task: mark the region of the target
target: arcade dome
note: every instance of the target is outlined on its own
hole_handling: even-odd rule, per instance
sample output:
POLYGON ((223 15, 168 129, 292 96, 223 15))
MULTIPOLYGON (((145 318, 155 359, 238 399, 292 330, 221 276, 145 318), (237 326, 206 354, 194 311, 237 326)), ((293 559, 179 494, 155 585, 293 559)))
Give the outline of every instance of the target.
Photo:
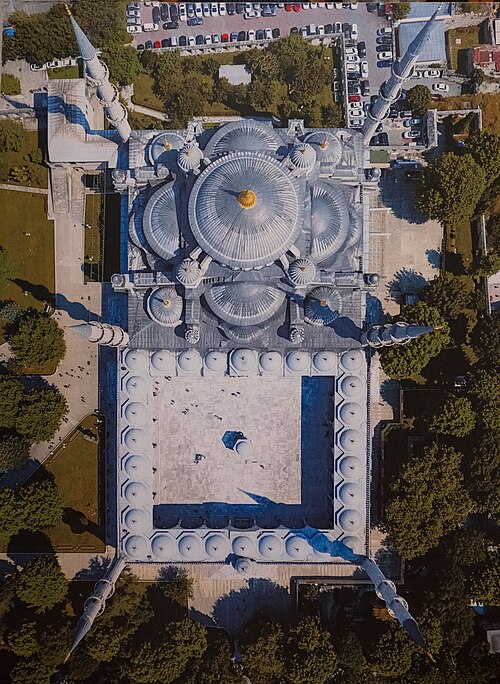
POLYGON ((362 434, 359 430, 349 428, 342 430, 340 437, 340 444, 344 451, 351 453, 351 452, 358 453, 363 453, 366 448, 366 441, 362 434))
POLYGON ((349 455, 341 459, 338 468, 340 473, 345 479, 352 480, 357 480, 362 476, 363 472, 363 467, 361 462, 359 458, 355 456, 349 455))
POLYGON ((124 412, 124 416, 130 425, 139 426, 144 425, 147 419, 148 413, 146 406, 140 402, 135 401, 133 402, 129 402, 125 408, 124 412))
POLYGON ((359 508, 364 502, 361 487, 357 484, 350 482, 345 482, 339 488, 338 493, 338 497, 345 506, 349 508, 359 508))
POLYGON ((267 534, 260 537, 258 542, 258 546, 260 554, 264 557, 271 560, 275 560, 281 557, 283 545, 281 539, 273 534, 267 534))
POLYGON ((136 532, 141 532, 145 530, 150 525, 151 521, 150 517, 144 510, 140 509, 129 509, 125 516, 125 524, 127 528, 131 531, 136 532))
POLYGON ((143 456, 134 454, 127 457, 124 466, 125 471, 130 478, 134 480, 143 480, 148 481, 151 477, 151 468, 149 460, 143 456))
POLYGON ((345 402, 341 407, 339 412, 340 418, 345 425, 360 425, 366 418, 366 414, 360 404, 350 401, 352 402, 345 402))
POLYGON ((361 350, 357 349, 353 349, 343 353, 341 357, 341 363, 344 368, 349 371, 354 371, 359 370, 362 366, 365 358, 364 354, 361 350))
POLYGON ((148 502, 148 491, 144 484, 140 482, 130 482, 125 489, 125 497, 128 502, 132 505, 137 506, 141 506, 148 502))
POLYGON ((173 372, 175 365, 175 358, 172 352, 168 350, 162 350, 154 351, 151 357, 151 365, 155 371, 160 372, 173 372))
POLYGON ((363 546, 361 541, 358 537, 354 536, 347 536, 340 540, 340 541, 353 551, 355 553, 359 554, 363 553, 363 546))
POLYGON ((276 351, 268 351, 260 354, 259 363, 262 370, 266 372, 273 373, 281 370, 283 365, 283 361, 282 357, 280 353, 276 351))
POLYGON ((340 390, 345 397, 350 398, 355 398, 361 396, 365 390, 365 386, 361 379, 357 376, 351 375, 347 375, 342 378, 340 385, 340 390))
POLYGON ((233 540, 232 545, 233 552, 239 556, 254 556, 254 543, 248 536, 244 535, 239 535, 233 540))
POLYGON ((339 519, 339 525, 345 532, 349 534, 358 531, 362 524, 362 517, 360 513, 356 510, 352 509, 346 509, 341 512, 339 519))
POLYGON ((310 357, 308 353, 301 350, 291 351, 287 354, 286 359, 286 364, 289 370, 295 373, 301 373, 308 372, 310 367, 310 357))
POLYGON ((183 306, 183 300, 176 292, 174 287, 170 286, 161 286, 153 289, 147 299, 147 309, 149 317, 161 326, 168 327, 174 327, 180 322, 183 306))
POLYGON ((205 540, 205 551, 211 558, 221 560, 225 559, 228 553, 228 542, 227 538, 220 534, 210 534, 205 540))
POLYGON ((156 135, 150 143, 149 148, 149 155, 151 164, 158 163, 168 165, 169 161, 176 159, 176 152, 182 149, 186 143, 185 139, 179 134, 172 131, 166 131, 156 135))
POLYGON ((170 535, 162 533, 154 537, 151 543, 152 551, 154 555, 162 560, 167 560, 176 555, 176 544, 174 539, 170 535))
POLYGON ((124 439, 125 444, 127 448, 134 452, 143 451, 148 446, 148 442, 146 434, 142 429, 138 428, 130 428, 126 433, 124 439))
POLYGON ((221 373, 226 371, 227 367, 227 354, 217 351, 210 351, 205 355, 204 359, 204 363, 207 369, 213 372, 221 373))
POLYGON ((198 283, 201 277, 201 271, 199 263, 192 259, 185 259, 177 266, 176 275, 178 282, 187 287, 193 287, 198 283))
POLYGON ((193 534, 184 534, 180 539, 178 543, 179 553, 185 558, 193 560, 194 559, 198 559, 201 554, 201 541, 199 537, 193 534))
POLYGON ((131 398, 142 399, 146 396, 148 388, 148 383, 144 377, 140 376, 131 376, 126 380, 125 387, 126 391, 131 398))
POLYGON ((177 163, 180 169, 185 173, 198 170, 202 159, 203 159, 203 153, 196 143, 190 142, 178 152, 177 159, 177 163))
POLYGON ((232 325, 244 326, 251 325, 257 325, 267 320, 279 310, 285 298, 285 293, 276 287, 262 283, 250 282, 231 283, 214 285, 205 293, 206 300, 213 313, 220 319, 232 325))
POLYGON ((185 350, 179 354, 177 361, 180 369, 185 372, 195 372, 201 370, 202 361, 201 357, 198 351, 193 349, 185 350))
POLYGON ((145 370, 147 366, 148 362, 147 356, 143 351, 134 349, 130 349, 126 354, 124 360, 126 365, 129 370, 138 371, 145 370))
POLYGON ((336 369, 337 361, 337 356, 333 351, 324 350, 315 353, 313 357, 313 366, 318 372, 323 373, 334 373, 336 369))
POLYGON ((230 355, 230 364, 237 372, 244 373, 254 371, 257 365, 257 358, 255 350, 241 348, 233 350, 230 355))
POLYGON ((246 438, 242 438, 237 440, 235 444, 234 449, 240 456, 247 458, 251 457, 253 454, 253 445, 251 441, 246 438))
POLYGON ((291 536, 286 539, 285 544, 286 551, 289 556, 295 560, 302 560, 306 558, 312 552, 312 548, 306 539, 302 537, 296 536, 291 536))
POLYGON ((149 545, 147 540, 145 537, 138 535, 133 535, 126 540, 125 545, 125 550, 128 556, 135 558, 145 558, 148 553, 149 549, 149 545))

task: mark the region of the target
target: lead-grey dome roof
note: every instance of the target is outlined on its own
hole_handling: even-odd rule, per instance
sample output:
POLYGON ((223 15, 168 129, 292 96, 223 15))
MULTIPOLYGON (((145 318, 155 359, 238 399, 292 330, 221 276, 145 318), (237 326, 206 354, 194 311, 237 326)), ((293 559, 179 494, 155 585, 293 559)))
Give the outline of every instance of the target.
POLYGON ((203 171, 195 183, 190 194, 188 210, 190 225, 195 239, 199 246, 216 261, 236 269, 256 269, 271 263, 281 256, 293 245, 301 229, 303 207, 298 195, 298 187, 293 177, 280 162, 261 153, 236 152, 218 159, 203 171))
POLYGON ((288 277, 293 284, 298 287, 304 287, 312 283, 316 276, 316 268, 312 261, 303 257, 292 262, 288 270, 288 277))
POLYGON ((305 320, 312 325, 323 326, 329 325, 340 316, 341 309, 341 297, 339 291, 329 286, 321 286, 313 289, 307 296, 305 302, 305 320))
POLYGON ((244 326, 260 324, 268 319, 278 311, 285 298, 285 294, 282 290, 264 283, 250 282, 237 282, 235 283, 225 283, 213 285, 205 294, 208 305, 214 314, 222 320, 232 325, 244 326))
POLYGON ((261 325, 247 326, 230 325, 222 322, 219 327, 228 338, 233 341, 243 343, 251 343, 261 338, 264 333, 266 328, 261 325))
POLYGON ((306 143, 300 143, 292 148, 289 156, 291 161, 297 169, 305 171, 309 170, 316 163, 316 153, 313 147, 306 143))
POLYGON ((177 159, 177 163, 180 169, 185 172, 194 171, 198 169, 203 158, 203 153, 195 142, 190 142, 178 152, 177 159))
POLYGON ((242 120, 243 121, 230 122, 219 127, 207 144, 205 151, 205 156, 210 157, 215 156, 225 152, 240 151, 257 151, 274 152, 283 144, 281 139, 274 130, 272 126, 252 119, 242 120))
POLYGON ((179 230, 177 216, 177 203, 176 192, 172 183, 161 187, 152 194, 146 205, 143 216, 143 229, 146 240, 156 254, 166 260, 171 259, 177 252, 179 248, 179 230))
POLYGON ((311 245, 309 258, 316 263, 322 262, 340 250, 345 242, 349 232, 349 210, 345 195, 340 187, 321 181, 315 181, 309 185, 311 204, 311 245))
POLYGON ((309 133, 304 137, 304 141, 313 147, 318 161, 337 165, 341 159, 342 153, 342 144, 336 135, 330 131, 323 129, 319 129, 309 133))
POLYGON ((186 143, 185 139, 178 133, 171 131, 161 133, 154 137, 150 143, 149 150, 149 155, 152 165, 156 162, 168 165, 168 162, 176 159, 176 151, 180 150, 186 143))
POLYGON ((170 286, 162 286, 152 290, 147 299, 147 310, 150 317, 157 323, 162 326, 171 327, 179 323, 182 312, 183 304, 183 300, 176 292, 174 287, 170 286))

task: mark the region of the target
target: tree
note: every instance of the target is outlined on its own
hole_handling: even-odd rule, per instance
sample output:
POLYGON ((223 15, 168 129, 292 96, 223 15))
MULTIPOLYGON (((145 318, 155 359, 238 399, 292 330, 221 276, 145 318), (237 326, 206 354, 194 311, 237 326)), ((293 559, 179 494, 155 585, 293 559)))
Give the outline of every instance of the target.
MULTIPOLYGON (((466 476, 466 484, 470 495, 475 503, 474 509, 480 513, 500 513, 500 489, 498 485, 500 478, 500 427, 495 430, 487 430, 479 434, 469 446, 470 451, 464 465, 466 476)), ((498 412, 498 404, 492 404, 494 411, 498 412)))
POLYGON ((39 613, 43 613, 63 601, 67 594, 68 588, 68 582, 56 560, 52 557, 42 556, 29 561, 21 573, 16 584, 16 591, 18 598, 39 613))
POLYGON ((421 115, 425 114, 431 105, 432 101, 432 95, 430 90, 424 85, 416 85, 408 90, 407 98, 408 108, 416 113, 421 115))
POLYGON ((474 331, 474 344, 475 350, 480 359, 481 365, 486 368, 497 368, 500 364, 500 312, 495 312, 490 316, 485 317, 476 327, 474 331))
POLYGON ((431 219, 435 219, 441 222, 447 228, 469 221, 473 215, 476 207, 487 186, 486 175, 483 169, 478 165, 470 154, 458 155, 452 152, 448 152, 439 156, 422 170, 418 198, 418 205, 422 212, 431 219))
POLYGON ((474 287, 470 277, 464 276, 457 276, 446 271, 435 278, 420 291, 419 297, 430 306, 436 308, 444 318, 453 320, 463 313, 464 309, 470 308, 473 302, 474 287))
POLYGON ((487 606, 500 606, 500 552, 497 550, 492 552, 486 566, 481 566, 476 572, 472 579, 472 585, 471 592, 473 599, 487 606))
POLYGON ((254 78, 248 89, 248 98, 249 104, 255 111, 267 111, 270 106, 273 102, 277 91, 277 81, 270 82, 275 84, 271 87, 266 83, 256 78, 254 78))
POLYGON ((104 628, 98 625, 90 634, 86 645, 88 654, 95 660, 99 662, 110 662, 119 653, 121 642, 121 633, 117 630, 110 629, 106 627, 104 628))
POLYGON ((337 667, 337 659, 330 638, 330 633, 320 627, 319 618, 307 616, 301 620, 296 626, 289 629, 287 641, 285 649, 286 664, 282 680, 288 684, 308 684, 313 681, 317 684, 325 684, 330 681, 337 667))
POLYGON ((325 127, 330 127, 335 128, 343 126, 343 114, 341 106, 336 103, 334 103, 330 105, 325 105, 321 108, 322 124, 325 127))
POLYGON ((22 410, 17 417, 15 425, 17 431, 31 443, 37 443, 50 440, 60 427, 63 418, 68 410, 66 399, 54 385, 44 388, 32 390, 26 394, 22 406, 22 410))
POLYGON ((167 569, 167 572, 163 573, 162 580, 159 586, 164 595, 170 600, 183 606, 187 606, 188 602, 193 596, 193 578, 189 576, 188 572, 182 568, 171 567, 167 569))
POLYGON ((35 655, 38 649, 38 643, 36 629, 36 624, 33 622, 26 622, 16 629, 8 633, 7 638, 7 642, 9 647, 12 652, 19 656, 28 657, 35 655))
POLYGON ((404 677, 410 670, 412 663, 412 658, 415 651, 415 647, 408 637, 399 626, 392 625, 388 630, 382 633, 378 639, 372 646, 368 656, 369 668, 372 669, 380 676, 392 678, 404 677))
POLYGON ((395 379, 404 379, 421 372, 432 358, 440 353, 450 340, 449 327, 436 308, 429 306, 420 300, 417 304, 403 307, 401 315, 394 320, 403 320, 409 323, 417 323, 423 325, 430 325, 434 326, 434 331, 421 336, 403 347, 393 346, 381 350, 381 362, 386 374, 395 379))
POLYGON ((474 68, 471 76, 471 80, 473 84, 477 87, 481 86, 484 81, 485 76, 483 71, 479 68, 474 68))
POLYGON ((13 75, 8 73, 3 73, 1 77, 1 90, 2 94, 9 96, 17 95, 21 95, 21 84, 19 79, 13 75))
POLYGON ((0 376, 0 428, 5 428, 9 429, 14 427, 20 410, 20 405, 25 393, 24 387, 16 378, 9 376, 0 376))
POLYGON ((10 674, 10 684, 51 684, 51 679, 54 669, 40 662, 38 658, 26 659, 28 658, 23 658, 16 663, 10 674))
POLYGON ((9 434, 0 436, 0 473, 16 468, 26 461, 29 456, 29 446, 26 440, 21 436, 13 434, 9 434))
POLYGON ((467 147, 476 162, 485 172, 488 185, 492 185, 496 179, 500 174, 500 135, 483 130, 479 131, 475 131, 467 138, 467 147))
POLYGON ((24 143, 25 137, 25 132, 23 127, 19 122, 8 120, 0 121, 0 152, 7 152, 12 151, 16 152, 20 151, 24 143))
POLYGON ((401 20, 405 18, 408 14, 411 8, 411 3, 407 2, 399 2, 396 4, 392 4, 391 9, 392 13, 395 20, 401 20))
POLYGON ((487 245, 489 252, 500 253, 500 213, 495 213, 490 216, 486 224, 487 240, 487 245))
POLYGON ((360 673, 366 668, 366 661, 360 641, 353 631, 347 629, 343 630, 338 640, 334 645, 338 660, 339 669, 344 673, 345 670, 354 673, 360 673))
POLYGON ((232 654, 226 637, 219 634, 212 639, 212 641, 202 659, 192 661, 189 665, 189 672, 185 673, 183 677, 183 684, 244 684, 248 681, 238 668, 238 671, 232 661, 232 654))
POLYGON ((7 251, 4 247, 0 246, 0 288, 4 286, 8 280, 12 277, 13 268, 9 253, 7 251))
MULTIPOLYGON (((14 324, 21 312, 19 305, 13 300, 3 300, 0 304, 0 318, 7 326, 14 324)), ((1 256, 0 259, 1 262, 1 256)))
POLYGON ((408 559, 420 556, 438 544, 442 536, 464 521, 473 508, 473 504, 463 485, 463 475, 460 469, 461 454, 450 447, 441 447, 434 444, 430 447, 425 447, 423 456, 411 458, 401 469, 400 476, 390 487, 389 500, 385 507, 385 520, 387 529, 397 551, 408 559))
POLYGON ((49 479, 39 482, 35 482, 26 485, 19 490, 19 499, 22 512, 22 527, 29 530, 34 531, 57 525, 62 522, 63 508, 63 502, 60 490, 57 484, 54 480, 49 479))
POLYGON ((103 58, 109 69, 111 80, 121 86, 131 84, 142 70, 142 66, 138 57, 137 50, 133 47, 116 41, 107 45, 107 49, 103 54, 103 58))
POLYGON ((9 345, 14 356, 16 365, 20 368, 28 368, 33 372, 46 372, 48 367, 55 367, 64 357, 66 350, 63 331, 58 325, 56 321, 45 314, 33 309, 28 309, 18 323, 14 332, 9 335, 9 345))
POLYGON ((500 254, 493 253, 484 256, 478 257, 474 259, 471 268, 471 273, 474 279, 478 280, 482 277, 494 275, 500 271, 500 254))
POLYGON ((440 408, 438 412, 433 418, 430 424, 430 429, 440 433, 457 437, 462 437, 468 434, 474 429, 476 420, 476 415, 472 407, 470 400, 465 397, 449 397, 440 408))
POLYGON ((471 386, 471 394, 478 404, 478 419, 486 431, 493 430, 500 430, 500 417, 499 413, 496 409, 500 403, 500 378, 498 373, 484 369, 480 369, 476 373, 471 386))
POLYGON ((277 622, 268 622, 258 627, 253 624, 243 649, 243 661, 245 670, 253 684, 268 684, 280 680, 284 672, 285 667, 284 656, 284 634, 282 626, 277 622))

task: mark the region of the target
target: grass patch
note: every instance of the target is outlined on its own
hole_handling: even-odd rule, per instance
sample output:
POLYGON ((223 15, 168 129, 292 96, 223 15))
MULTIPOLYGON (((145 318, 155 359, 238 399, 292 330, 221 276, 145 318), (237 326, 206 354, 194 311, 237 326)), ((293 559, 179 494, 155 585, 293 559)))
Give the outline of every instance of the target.
POLYGON ((500 134, 500 93, 483 93, 475 95, 463 95, 444 98, 444 100, 433 103, 438 110, 461 109, 465 106, 475 108, 480 107, 482 111, 483 130, 493 133, 500 134))
MULTIPOLYGON (((0 299, 11 299, 17 302, 21 308, 33 307, 42 311, 46 302, 53 305, 55 286, 54 263, 54 231, 53 222, 47 219, 47 196, 38 194, 0 189, 0 203, 3 209, 0 215, 0 243, 8 252, 13 263, 13 277, 0 290, 0 299), (29 232, 31 237, 25 236, 22 232, 29 232)), ((0 339, 3 343, 3 329, 0 329, 0 339)))
POLYGON ((469 73, 467 52, 469 48, 476 47, 479 43, 479 26, 468 26, 449 30, 447 33, 450 58, 452 69, 466 76, 469 73), (455 43, 457 39, 460 40, 460 44, 455 43))
POLYGON ((97 282, 101 280, 102 263, 101 240, 101 214, 103 210, 102 201, 102 195, 99 193, 88 193, 85 198, 85 224, 91 228, 85 227, 84 240, 84 276, 86 282, 90 281, 97 282))
POLYGON ((154 82, 152 77, 144 73, 140 73, 134 81, 134 94, 131 101, 135 104, 151 108, 161 112, 165 112, 165 108, 163 103, 157 95, 153 91, 154 82))
POLYGON ((56 68, 52 69, 47 69, 47 72, 49 80, 62 79, 73 79, 80 78, 80 70, 78 65, 69 66, 56 68))
POLYGON ((48 188, 48 169, 44 165, 29 162, 28 157, 29 153, 39 149, 38 131, 25 131, 25 139, 22 147, 19 152, 10 151, 1 153, 1 162, 8 170, 15 166, 28 166, 30 171, 31 177, 31 181, 17 183, 10 179, 3 181, 15 185, 27 185, 31 187, 48 188))

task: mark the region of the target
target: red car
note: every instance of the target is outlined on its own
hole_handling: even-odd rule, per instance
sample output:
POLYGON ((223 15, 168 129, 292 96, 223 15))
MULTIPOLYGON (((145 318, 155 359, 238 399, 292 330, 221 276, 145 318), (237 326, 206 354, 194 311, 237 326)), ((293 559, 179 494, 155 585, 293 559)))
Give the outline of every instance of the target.
POLYGON ((155 40, 153 45, 154 49, 160 49, 161 47, 161 42, 159 40, 155 40))
POLYGON ((230 38, 229 35, 230 34, 225 33, 221 35, 221 43, 228 43, 230 38))
POLYGON ((360 102, 361 100, 361 96, 359 95, 350 95, 348 99, 349 102, 360 102))
POLYGON ((293 8, 292 4, 285 4, 285 11, 289 12, 292 11, 293 8))
POLYGON ((295 12, 299 12, 301 11, 301 7, 300 4, 294 4, 293 7, 293 11, 295 12))

